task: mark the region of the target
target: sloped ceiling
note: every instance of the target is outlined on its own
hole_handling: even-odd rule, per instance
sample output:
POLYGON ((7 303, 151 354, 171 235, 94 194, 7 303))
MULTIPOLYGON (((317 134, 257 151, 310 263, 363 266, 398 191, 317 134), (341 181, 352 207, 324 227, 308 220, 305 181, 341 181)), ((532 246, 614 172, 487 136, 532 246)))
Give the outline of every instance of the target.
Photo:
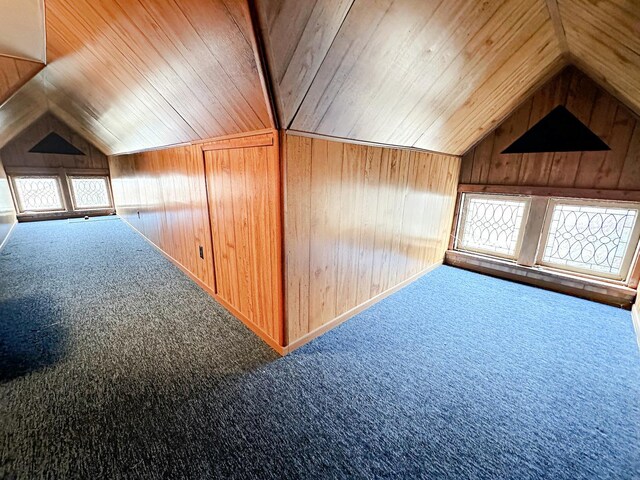
POLYGON ((40 70, 44 67, 45 51, 44 0, 0 0, 0 106, 40 70))
POLYGON ((45 41, 44 6, 44 0, 0 0, 0 54, 13 57, 44 63, 46 50, 45 41))
MULTIPOLYGON (((462 154, 494 128, 528 96, 569 63, 573 63, 635 111, 640 112, 640 2, 626 0, 310 0, 254 0, 274 98, 281 127, 344 138, 462 154)), ((247 0, 46 0, 47 66, 0 107, 0 146, 45 111, 50 111, 110 155, 266 128, 273 126, 247 0)))
POLYGON ((0 55, 0 106, 15 93, 21 87, 43 68, 45 64, 22 59, 0 55))
POLYGON ((258 0, 258 11, 281 124, 295 130, 368 141, 407 146, 461 155, 490 131, 536 89, 568 63, 576 63, 636 111, 640 100, 639 20, 640 2, 635 1, 553 0, 515 0, 479 2, 472 0, 333 0, 298 2, 294 0, 258 0))
POLYGON ((244 2, 233 0, 160 0, 151 2, 142 0, 46 0, 47 67, 33 79, 45 93, 47 108, 106 152, 111 154, 186 142, 265 128, 272 126, 254 52, 248 5, 244 2))
POLYGON ((622 101, 640 116, 640 0, 558 0, 558 7, 570 54, 570 60, 611 93, 622 101))

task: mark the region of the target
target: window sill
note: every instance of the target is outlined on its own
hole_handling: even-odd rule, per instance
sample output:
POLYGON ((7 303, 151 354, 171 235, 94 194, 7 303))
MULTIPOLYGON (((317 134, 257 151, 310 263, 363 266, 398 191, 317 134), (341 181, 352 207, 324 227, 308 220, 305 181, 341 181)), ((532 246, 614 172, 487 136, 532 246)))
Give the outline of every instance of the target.
POLYGON ((82 217, 87 216, 91 217, 98 216, 102 216, 114 214, 115 210, 112 208, 106 208, 108 209, 96 210, 53 212, 31 213, 25 213, 17 214, 17 218, 19 222, 23 222, 47 220, 56 220, 82 217))
POLYGON ((635 299, 637 291, 619 283, 593 279, 567 273, 519 265, 512 261, 465 252, 448 250, 445 257, 445 263, 449 265, 544 288, 612 305, 630 309, 635 299))

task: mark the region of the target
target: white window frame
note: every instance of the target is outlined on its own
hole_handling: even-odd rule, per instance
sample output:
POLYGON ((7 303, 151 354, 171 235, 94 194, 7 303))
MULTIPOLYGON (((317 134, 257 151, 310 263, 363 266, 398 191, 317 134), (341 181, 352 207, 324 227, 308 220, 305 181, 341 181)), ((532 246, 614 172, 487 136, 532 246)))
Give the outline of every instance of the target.
POLYGON ((456 236, 455 249, 475 253, 512 260, 516 261, 520 254, 530 209, 531 203, 531 196, 511 195, 483 194, 464 193, 462 199, 460 206, 461 211, 457 229, 458 235, 456 236), (476 248, 470 248, 463 245, 462 240, 464 237, 464 229, 468 212, 467 208, 469 201, 475 198, 486 199, 490 197, 494 200, 515 201, 524 202, 524 209, 520 227, 519 226, 518 236, 513 254, 511 255, 486 249, 476 248))
POLYGON ((547 209, 543 228, 539 240, 539 246, 535 264, 552 270, 569 272, 599 278, 621 281, 628 279, 632 265, 637 253, 640 236, 640 204, 627 202, 622 202, 598 200, 587 200, 564 198, 550 198, 547 205, 547 209), (549 242, 549 233, 553 216, 553 210, 557 204, 567 205, 612 208, 633 209, 637 211, 636 221, 630 236, 627 250, 622 261, 619 274, 603 272, 566 265, 560 265, 550 262, 544 262, 543 257, 549 242))
POLYGON ((68 175, 67 180, 73 211, 78 212, 82 212, 101 211, 113 209, 113 201, 111 193, 110 179, 108 175, 96 174, 75 174, 73 175, 68 175), (87 179, 90 178, 92 179, 97 178, 104 179, 107 192, 107 197, 109 204, 104 206, 88 208, 84 207, 78 207, 76 203, 76 197, 72 179, 87 179))
POLYGON ((10 176, 10 181, 12 189, 14 193, 16 208, 19 214, 44 214, 66 212, 67 208, 66 202, 64 197, 63 186, 58 175, 44 174, 38 175, 37 173, 32 175, 22 175, 10 176), (53 179, 57 182, 58 188, 58 195, 60 200, 61 208, 59 209, 25 209, 16 184, 16 181, 21 179, 53 179))

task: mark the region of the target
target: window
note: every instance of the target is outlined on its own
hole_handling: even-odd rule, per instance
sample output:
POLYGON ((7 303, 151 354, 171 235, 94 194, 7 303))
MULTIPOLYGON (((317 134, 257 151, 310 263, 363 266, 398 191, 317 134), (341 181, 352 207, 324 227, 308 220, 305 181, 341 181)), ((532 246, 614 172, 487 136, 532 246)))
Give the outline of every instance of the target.
POLYGON ((582 201, 569 201, 552 199, 549 204, 544 232, 545 244, 540 253, 540 264, 571 271, 596 275, 621 280, 627 276, 639 235, 639 224, 638 219, 640 206, 610 202, 582 201))
POLYGON ((463 207, 458 236, 457 248, 482 253, 515 259, 518 255, 522 241, 523 225, 529 209, 529 198, 525 197, 475 194, 464 194, 463 207))
POLYGON ((111 202, 109 194, 108 181, 107 177, 96 176, 70 177, 70 183, 73 202, 75 210, 79 210, 102 209, 111 207, 111 202))
POLYGON ((33 176, 29 177, 14 177, 13 179, 17 200, 18 208, 21 213, 26 212, 41 212, 64 211, 65 209, 58 177, 52 176, 33 176))
POLYGON ((608 280, 627 281, 640 240, 640 204, 628 202, 555 198, 536 196, 499 195, 479 193, 463 193, 455 244, 456 249, 511 260, 521 266, 551 269, 578 274, 594 276, 608 280))

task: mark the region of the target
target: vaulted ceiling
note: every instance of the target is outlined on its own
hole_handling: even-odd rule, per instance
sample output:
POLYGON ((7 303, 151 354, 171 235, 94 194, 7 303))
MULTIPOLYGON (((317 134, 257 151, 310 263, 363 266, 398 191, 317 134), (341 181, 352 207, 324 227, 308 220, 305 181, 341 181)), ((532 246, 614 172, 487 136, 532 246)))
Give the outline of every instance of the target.
POLYGON ((368 141, 409 146, 455 154, 463 153, 497 125, 536 89, 568 63, 576 63, 636 111, 640 111, 640 2, 623 0, 540 0, 471 1, 465 0, 329 0, 323 1, 261 0, 258 7, 281 124, 295 130, 368 141))
MULTIPOLYGON (((193 141, 274 126, 266 80, 267 76, 281 128, 461 155, 493 129, 529 95, 568 63, 573 63, 638 114, 640 110, 640 2, 628 0, 308 0, 255 0, 253 9, 246 0, 46 0, 47 65, 44 69, 30 59, 0 58, 0 147, 46 111, 52 112, 107 153, 113 154, 193 141), (267 65, 261 65, 262 51, 267 65)), ((0 0, 0 8, 22 0, 0 0)))
POLYGON ((247 3, 234 0, 47 0, 46 5, 47 66, 0 110, 21 111, 26 103, 31 111, 49 110, 106 152, 117 153, 198 140, 270 127, 271 123, 254 52, 254 42, 247 3), (32 104, 33 97, 45 102, 38 106, 32 104))

